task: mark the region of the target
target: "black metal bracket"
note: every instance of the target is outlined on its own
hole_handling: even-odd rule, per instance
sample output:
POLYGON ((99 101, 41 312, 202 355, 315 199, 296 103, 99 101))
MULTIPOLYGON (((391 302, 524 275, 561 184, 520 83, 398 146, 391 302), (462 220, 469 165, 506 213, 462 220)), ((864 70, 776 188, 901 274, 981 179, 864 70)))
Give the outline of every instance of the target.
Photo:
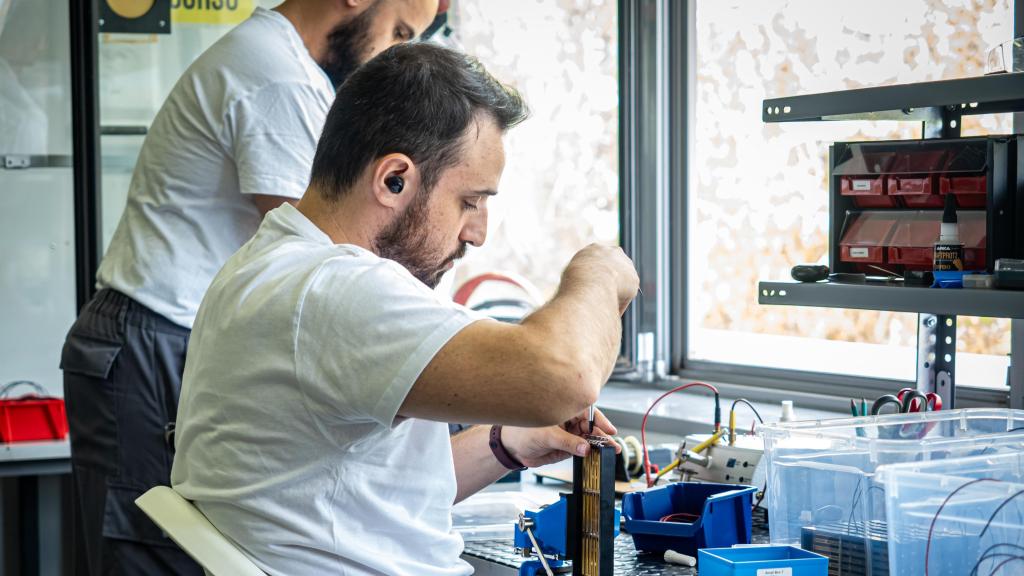
POLYGON ((922 135, 924 139, 941 138, 959 138, 961 135, 961 126, 963 111, 962 106, 950 105, 938 109, 938 114, 922 122, 922 135))
POLYGON ((917 390, 923 393, 936 392, 943 400, 943 409, 955 407, 956 320, 955 316, 919 314, 918 333, 917 390))

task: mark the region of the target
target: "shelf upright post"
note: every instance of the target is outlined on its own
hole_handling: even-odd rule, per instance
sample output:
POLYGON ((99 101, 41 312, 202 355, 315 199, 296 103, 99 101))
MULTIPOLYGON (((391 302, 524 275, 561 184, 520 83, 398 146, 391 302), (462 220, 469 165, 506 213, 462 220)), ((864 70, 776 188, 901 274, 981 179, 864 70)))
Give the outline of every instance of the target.
POLYGON ((922 314, 919 315, 918 330, 917 389, 923 393, 934 392, 939 394, 943 400, 944 408, 952 408, 955 404, 956 324, 956 317, 951 315, 922 314))
MULTIPOLYGON (((1010 322, 1011 341, 1010 362, 1007 377, 1007 383, 1009 387, 1009 408, 1024 409, 1024 320, 1013 318, 1010 322)), ((1014 1, 1013 5, 1014 21, 1014 37, 1024 36, 1024 1, 1014 1)), ((1024 183, 1024 167, 1020 161, 1022 156, 1019 150, 1017 156, 1017 176, 1015 184, 1018 191, 1017 197, 1019 198, 1021 188, 1024 183)), ((1013 115, 1013 133, 1018 134, 1024 133, 1024 113, 1016 111, 1013 115)))
POLYGON ((936 320, 934 354, 934 390, 945 402, 944 407, 954 408, 956 404, 955 383, 956 345, 956 316, 937 315, 936 320))
MULTIPOLYGON (((944 407, 952 409, 955 405, 956 317, 951 315, 918 314, 918 325, 917 389, 923 393, 935 392, 944 400, 944 407)), ((922 122, 922 139, 940 138, 960 138, 962 116, 960 108, 956 104, 937 107, 937 113, 922 122)))

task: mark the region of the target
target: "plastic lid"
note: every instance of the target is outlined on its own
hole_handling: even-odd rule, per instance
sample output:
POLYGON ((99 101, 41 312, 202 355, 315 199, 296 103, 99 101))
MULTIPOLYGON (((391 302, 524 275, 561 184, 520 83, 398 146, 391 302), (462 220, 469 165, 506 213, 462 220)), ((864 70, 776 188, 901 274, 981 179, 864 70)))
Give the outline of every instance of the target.
MULTIPOLYGON (((935 242, 940 240, 941 226, 941 213, 936 211, 906 211, 900 213, 891 237, 886 246, 908 248, 932 248, 935 242)), ((986 239, 986 230, 985 213, 976 211, 958 211, 958 241, 964 244, 966 248, 980 249, 985 247, 986 239)))
MULTIPOLYGON (((893 230, 896 226, 900 217, 904 213, 876 211, 865 211, 850 214, 847 218, 840 244, 846 246, 868 246, 872 247, 888 245, 888 241, 893 230)), ((930 240, 929 245, 937 238, 938 229, 930 240)))

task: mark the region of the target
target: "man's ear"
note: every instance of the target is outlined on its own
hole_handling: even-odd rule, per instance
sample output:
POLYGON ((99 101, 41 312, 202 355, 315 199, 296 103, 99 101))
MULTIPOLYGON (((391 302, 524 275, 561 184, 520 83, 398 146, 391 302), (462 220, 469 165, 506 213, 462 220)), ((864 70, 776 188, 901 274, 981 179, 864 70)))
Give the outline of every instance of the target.
POLYGON ((404 210, 420 187, 420 181, 418 169, 409 157, 403 154, 394 153, 380 158, 376 163, 372 175, 371 187, 374 198, 380 205, 395 210, 404 210))

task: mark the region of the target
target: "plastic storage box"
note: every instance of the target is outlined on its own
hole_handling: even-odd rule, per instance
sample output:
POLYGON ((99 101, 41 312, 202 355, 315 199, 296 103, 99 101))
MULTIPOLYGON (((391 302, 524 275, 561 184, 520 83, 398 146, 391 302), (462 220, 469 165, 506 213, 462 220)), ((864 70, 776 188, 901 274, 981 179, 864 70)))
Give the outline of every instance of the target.
POLYGON ((754 486, 711 483, 680 482, 659 488, 625 494, 622 503, 622 513, 625 521, 624 529, 632 535, 635 548, 642 551, 661 552, 669 549, 695 557, 698 549, 746 544, 751 541, 751 522, 752 496, 758 490, 754 486), (693 522, 661 522, 662 518, 672 514, 686 514, 693 522))
POLYGON ((791 546, 753 546, 747 547, 702 549, 698 553, 699 576, 828 576, 828 559, 823 556, 791 546))
POLYGON ((931 576, 1003 575, 1024 574, 1024 452, 989 453, 971 458, 882 466, 877 475, 886 488, 886 505, 889 522, 889 574, 896 576, 914 576, 924 574, 931 576))
POLYGON ((1024 449, 1024 431, 1011 431, 1024 425, 1024 411, 1001 409, 968 409, 762 425, 759 430, 764 439, 767 466, 770 539, 773 544, 801 544, 802 537, 815 544, 814 550, 833 550, 829 556, 836 568, 857 573, 886 574, 888 551, 884 541, 886 533, 885 489, 875 477, 878 466, 919 461, 936 461, 1024 449))
POLYGON ((521 513, 527 510, 539 509, 544 503, 522 492, 514 491, 484 491, 473 495, 453 506, 452 517, 453 529, 459 533, 465 541, 486 541, 498 539, 511 539, 514 535, 514 525, 521 513))

